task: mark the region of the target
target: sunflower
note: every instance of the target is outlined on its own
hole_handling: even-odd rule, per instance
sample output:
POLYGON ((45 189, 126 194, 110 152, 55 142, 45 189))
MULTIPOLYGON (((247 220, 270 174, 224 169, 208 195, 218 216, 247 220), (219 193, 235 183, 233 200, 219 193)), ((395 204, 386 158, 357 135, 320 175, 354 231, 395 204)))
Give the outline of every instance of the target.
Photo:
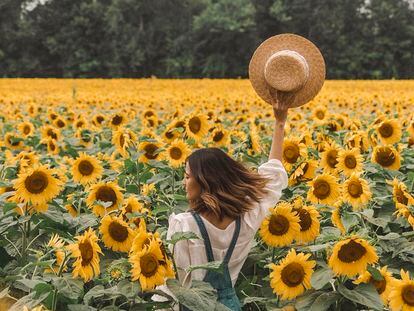
POLYGON ((409 204, 414 205, 414 199, 412 195, 407 191, 407 187, 404 183, 399 181, 396 177, 391 181, 387 181, 387 184, 389 184, 393 186, 393 200, 395 203, 395 207, 398 209, 405 207, 407 207, 409 204))
POLYGON ((211 133, 211 142, 212 146, 219 147, 224 146, 228 146, 230 143, 230 135, 228 131, 223 128, 223 126, 219 125, 221 126, 215 126, 214 130, 211 133))
POLYGON ((285 139, 284 138, 283 147, 282 160, 283 164, 287 171, 290 171, 294 166, 295 165, 299 163, 300 159, 305 158, 306 158, 307 154, 307 149, 305 144, 301 143, 300 144, 300 139, 301 138, 292 136, 285 139))
POLYGON ((191 138, 192 138, 196 141, 200 141, 208 132, 209 126, 207 118, 203 115, 192 114, 187 117, 186 124, 185 123, 186 129, 186 135, 191 138))
POLYGON ((401 140, 402 132, 402 128, 399 121, 396 119, 393 119, 389 120, 385 120, 380 123, 376 126, 376 129, 378 136, 383 144, 387 145, 387 144, 391 145, 400 141, 401 140))
POLYGON ((103 168, 99 160, 92 156, 88 155, 82 152, 79 157, 73 162, 72 167, 72 173, 74 181, 83 184, 81 185, 86 185, 90 183, 94 183, 95 182, 102 177, 103 168))
POLYGON ((33 166, 38 164, 39 163, 39 159, 35 152, 33 152, 21 151, 14 159, 13 157, 13 161, 19 161, 20 167, 20 169, 25 169, 28 167, 33 167, 33 166))
POLYGON ((75 129, 80 130, 88 127, 88 123, 86 119, 82 116, 80 116, 74 120, 73 125, 75 129))
POLYGON ((85 231, 83 235, 74 237, 77 241, 67 246, 68 249, 71 253, 71 257, 76 259, 73 265, 74 269, 73 269, 72 273, 75 278, 79 276, 83 278, 85 282, 89 281, 95 276, 99 275, 100 271, 100 267, 99 265, 100 261, 99 254, 103 254, 98 244, 98 238, 92 228, 89 228, 89 230, 85 231))
POLYGON ((132 266, 131 272, 133 281, 139 280, 141 287, 143 291, 154 289, 157 285, 161 285, 165 283, 166 270, 163 264, 160 263, 163 261, 163 256, 158 242, 154 240, 151 240, 148 246, 140 252, 136 252, 132 251, 129 257, 129 260, 132 266))
POLYGON ((289 177, 289 185, 293 185, 299 182, 304 181, 312 180, 315 176, 316 171, 318 167, 318 161, 313 159, 308 159, 303 162, 293 171, 289 177))
POLYGON ((401 280, 394 280, 389 296, 389 305, 392 311, 397 310, 410 311, 414 309, 414 281, 410 277, 409 272, 405 272, 402 268, 400 271, 401 276, 401 280))
POLYGON ((342 222, 341 215, 341 208, 338 206, 337 208, 336 206, 332 212, 331 219, 332 224, 339 229, 342 235, 346 234, 346 230, 342 222))
POLYGON ((312 110, 312 120, 316 123, 314 124, 321 125, 327 119, 329 115, 326 108, 322 106, 319 105, 312 110))
POLYGON ((6 133, 4 137, 4 143, 6 147, 12 150, 16 150, 21 149, 23 148, 24 144, 23 138, 16 134, 10 133, 6 133))
POLYGON ((47 140, 50 139, 59 140, 59 139, 61 135, 60 130, 55 128, 55 127, 48 125, 47 125, 43 127, 41 131, 42 135, 42 138, 47 140))
POLYGON ((53 122, 53 123, 57 128, 61 129, 66 127, 66 122, 63 118, 60 117, 56 118, 53 122))
POLYGON ((38 165, 27 169, 18 175, 18 178, 14 182, 14 189, 16 189, 16 198, 25 202, 30 202, 35 205, 41 205, 45 204, 54 198, 60 193, 63 182, 53 176, 56 173, 54 169, 50 169, 45 165, 38 165))
POLYGON ((389 297, 389 294, 391 290, 394 279, 391 273, 387 270, 387 266, 383 266, 379 271, 383 279, 379 280, 375 280, 372 276, 370 272, 366 271, 357 278, 353 283, 355 284, 366 283, 370 283, 374 285, 378 293, 381 297, 385 305, 387 305, 389 297))
POLYGON ((141 188, 141 195, 148 196, 156 190, 155 188, 155 184, 153 183, 149 183, 151 184, 143 184, 141 188))
MULTIPOLYGON (((44 272, 47 273, 53 273, 57 274, 63 261, 65 257, 65 253, 63 249, 64 247, 64 241, 60 238, 58 234, 53 234, 49 241, 47 245, 47 247, 51 248, 54 250, 53 255, 55 259, 55 262, 53 266, 50 266, 50 268, 46 268, 44 272)), ((68 267, 64 266, 62 271, 66 271, 68 267)))
POLYGON ((43 140, 44 143, 46 143, 48 152, 49 154, 53 154, 55 155, 59 153, 59 146, 57 145, 57 141, 53 139, 46 139, 48 140, 43 140))
POLYGON ((370 245, 367 241, 354 235, 350 238, 345 239, 336 243, 334 246, 332 253, 329 259, 328 263, 332 270, 338 275, 344 275, 349 277, 353 277, 357 274, 361 274, 365 272, 368 264, 375 264, 378 260, 375 248, 370 245))
POLYGON ((271 271, 269 276, 270 278, 270 284, 275 294, 280 296, 284 300, 290 300, 295 298, 305 292, 305 290, 311 288, 311 278, 316 262, 312 260, 309 260, 311 254, 298 253, 297 255, 294 249, 291 249, 285 258, 280 261, 278 265, 271 263, 270 265, 271 271))
POLYGON ((414 139, 414 119, 412 120, 411 121, 407 127, 407 132, 408 132, 410 137, 413 139, 414 139))
POLYGON ((121 127, 120 126, 117 130, 113 131, 112 136, 112 144, 115 146, 118 153, 125 157, 129 156, 128 149, 131 145, 132 146, 137 139, 136 135, 132 130, 121 127))
POLYGON ((269 208, 270 213, 263 221, 260 228, 259 233, 261 237, 266 244, 270 246, 277 247, 286 246, 291 244, 300 231, 300 218, 292 211, 292 207, 289 203, 285 202, 280 202, 277 206, 273 208, 269 208))
POLYGON ((387 169, 394 170, 399 170, 401 164, 400 153, 392 146, 375 146, 373 151, 372 154, 371 160, 373 163, 377 163, 383 167, 387 169))
POLYGON ((111 128, 116 129, 121 126, 125 124, 127 121, 126 117, 124 113, 115 113, 109 120, 109 124, 111 128))
POLYGON ((320 203, 318 204, 333 205, 337 201, 340 195, 340 187, 337 182, 337 178, 329 174, 325 173, 318 176, 307 184, 311 187, 309 188, 307 195, 307 199, 311 202, 315 204, 320 203))
POLYGON ((314 240, 319 235, 320 225, 319 219, 320 215, 314 206, 305 206, 301 203, 300 206, 292 208, 292 212, 296 212, 299 217, 300 230, 295 239, 296 241, 304 243, 310 242, 314 240))
POLYGON ((106 213, 117 209, 119 205, 121 205, 123 200, 123 196, 121 192, 121 189, 116 182, 100 182, 89 187, 89 194, 86 200, 86 203, 92 210, 97 216, 103 217, 106 213), (105 203, 106 207, 102 205, 95 201, 101 201, 105 203))
POLYGON ((362 172, 363 168, 363 158, 361 154, 360 153, 358 148, 354 148, 350 150, 340 150, 338 154, 337 161, 338 161, 336 167, 339 172, 343 172, 343 174, 347 177, 349 177, 352 173, 357 172, 357 173, 362 172))
POLYGON ((164 131, 161 136, 163 140, 167 142, 171 142, 180 137, 181 134, 179 130, 170 125, 164 131))
POLYGON ((357 174, 353 173, 342 185, 342 190, 343 200, 351 204, 354 211, 363 209, 370 200, 372 196, 368 182, 364 179, 360 178, 357 174))
POLYGON ((24 121, 26 122, 23 122, 18 125, 18 129, 23 137, 25 137, 25 138, 33 135, 35 130, 35 129, 34 125, 30 122, 28 121, 24 121))
POLYGON ((180 167, 185 161, 187 157, 191 152, 190 148, 189 147, 184 141, 178 139, 169 144, 164 153, 164 158, 169 162, 172 167, 180 167))
POLYGON ((141 213, 150 214, 150 210, 144 207, 142 203, 138 201, 137 197, 133 196, 130 196, 129 198, 125 200, 122 208, 121 215, 122 215, 124 220, 134 224, 136 228, 141 228, 146 229, 145 219, 141 217, 132 217, 128 219, 128 213, 141 213))
POLYGON ((110 248, 114 251, 125 252, 129 252, 133 240, 135 236, 134 232, 122 218, 114 216, 106 215, 101 221, 100 229, 99 229, 102 235, 102 240, 106 247, 110 248))
POLYGON ((139 161, 146 163, 150 160, 156 160, 160 158, 161 145, 162 144, 157 141, 152 142, 146 141, 140 143, 138 149, 143 152, 139 158, 139 161))
POLYGON ((97 114, 96 116, 95 114, 92 120, 93 125, 95 125, 97 127, 101 127, 102 125, 105 121, 105 116, 102 114, 97 114))
POLYGON ((78 211, 74 205, 72 204, 67 204, 64 206, 68 213, 73 217, 77 217, 78 215, 78 211))
POLYGON ((320 165, 326 173, 336 174, 337 172, 338 156, 341 149, 340 148, 337 144, 332 144, 326 143, 326 145, 323 152, 322 151, 320 157, 321 155, 320 165))

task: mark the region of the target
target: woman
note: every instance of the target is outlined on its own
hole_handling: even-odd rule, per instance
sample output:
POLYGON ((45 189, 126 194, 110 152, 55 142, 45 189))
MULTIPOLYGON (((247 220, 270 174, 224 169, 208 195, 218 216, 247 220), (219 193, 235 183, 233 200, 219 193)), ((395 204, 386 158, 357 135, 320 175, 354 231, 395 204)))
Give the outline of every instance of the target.
MULTIPOLYGON (((284 135, 284 128, 287 116, 287 110, 292 97, 285 94, 272 92, 273 101, 272 103, 275 117, 273 137, 268 161, 259 166, 257 173, 250 170, 230 157, 219 148, 203 148, 195 151, 187 158, 185 176, 183 182, 190 205, 190 212, 170 215, 167 240, 176 232, 191 231, 203 239, 182 240, 176 243, 174 251, 174 258, 177 266, 179 279, 183 286, 190 286, 192 280, 203 280, 209 282, 214 288, 218 289, 219 301, 224 304, 232 310, 241 310, 241 305, 235 293, 234 288, 238 275, 252 247, 251 243, 264 218, 268 215, 269 209, 277 204, 282 194, 282 190, 288 186, 288 176, 282 164, 282 150, 284 135), (201 265, 213 260, 223 262, 224 274, 204 269, 197 269, 190 272, 184 271, 191 265, 201 265)), ((166 285, 157 287, 173 296, 166 285)), ((166 299, 155 294, 152 299, 158 301, 162 301, 166 299)), ((182 305, 180 310, 190 310, 182 305)))

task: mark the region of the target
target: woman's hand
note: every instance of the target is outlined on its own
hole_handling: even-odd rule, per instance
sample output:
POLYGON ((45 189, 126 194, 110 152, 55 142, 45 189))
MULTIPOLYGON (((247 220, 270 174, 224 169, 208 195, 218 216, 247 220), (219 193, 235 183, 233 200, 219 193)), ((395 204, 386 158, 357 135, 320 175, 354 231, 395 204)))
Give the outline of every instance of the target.
POLYGON ((295 94, 294 93, 286 92, 281 92, 276 90, 272 88, 272 89, 269 90, 273 100, 272 103, 275 119, 280 122, 285 122, 287 118, 287 112, 289 108, 291 103, 293 102, 295 98, 295 94))

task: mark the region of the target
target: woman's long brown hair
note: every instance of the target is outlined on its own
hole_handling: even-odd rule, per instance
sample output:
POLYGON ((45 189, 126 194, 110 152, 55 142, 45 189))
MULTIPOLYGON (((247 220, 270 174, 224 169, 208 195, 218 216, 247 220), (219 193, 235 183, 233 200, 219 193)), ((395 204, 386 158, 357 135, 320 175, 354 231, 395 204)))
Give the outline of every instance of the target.
POLYGON ((192 174, 200 186, 201 192, 199 198, 190 201, 191 208, 197 212, 205 212, 208 214, 212 213, 222 221, 225 215, 234 219, 251 209, 254 203, 257 202, 267 194, 267 190, 263 188, 269 180, 256 172, 249 169, 242 164, 234 160, 221 149, 212 147, 214 148, 204 148, 195 150, 186 160, 188 163, 192 174))

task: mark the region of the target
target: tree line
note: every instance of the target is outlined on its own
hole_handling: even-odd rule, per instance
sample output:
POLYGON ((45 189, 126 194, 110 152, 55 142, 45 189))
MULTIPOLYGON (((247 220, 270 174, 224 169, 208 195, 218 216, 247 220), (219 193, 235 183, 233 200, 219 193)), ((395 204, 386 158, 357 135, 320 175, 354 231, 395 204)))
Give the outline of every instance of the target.
POLYGON ((286 32, 299 34, 311 40, 322 50, 327 66, 327 77, 331 79, 349 79, 414 78, 414 10, 409 0, 29 0, 0 0, 0 77, 147 77, 151 76, 176 78, 201 77, 247 77, 249 60, 256 47, 269 36, 286 32))

